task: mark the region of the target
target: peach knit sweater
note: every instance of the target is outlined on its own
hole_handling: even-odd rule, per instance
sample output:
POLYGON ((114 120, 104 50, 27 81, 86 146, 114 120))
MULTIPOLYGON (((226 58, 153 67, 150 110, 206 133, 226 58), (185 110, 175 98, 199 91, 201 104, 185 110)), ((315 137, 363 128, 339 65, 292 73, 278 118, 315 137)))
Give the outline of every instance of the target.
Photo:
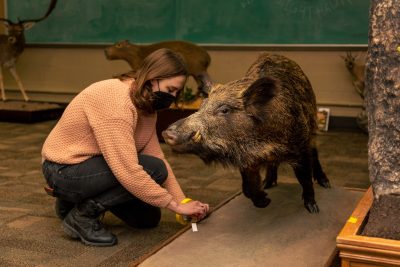
POLYGON ((92 84, 75 97, 67 107, 62 116, 45 141, 42 150, 43 159, 62 164, 74 164, 82 162, 96 155, 103 155, 112 172, 123 186, 134 195, 145 202, 158 207, 166 207, 172 199, 179 203, 185 197, 168 163, 165 159, 158 141, 156 131, 156 114, 147 114, 136 109, 130 98, 130 88, 131 80, 122 82, 118 79, 109 79, 92 84), (161 188, 143 169, 138 163, 138 153, 151 155, 163 159, 168 169, 168 177, 161 188))

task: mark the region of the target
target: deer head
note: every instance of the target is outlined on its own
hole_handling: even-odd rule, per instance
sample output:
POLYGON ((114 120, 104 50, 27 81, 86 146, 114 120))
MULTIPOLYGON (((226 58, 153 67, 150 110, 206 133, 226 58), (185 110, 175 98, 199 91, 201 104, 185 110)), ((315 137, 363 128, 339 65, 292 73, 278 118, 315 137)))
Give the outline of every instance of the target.
POLYGON ((351 73, 354 67, 355 63, 355 62, 358 56, 358 55, 353 56, 351 52, 346 52, 346 56, 340 56, 344 59, 346 68, 347 68, 351 73))
POLYGON ((57 0, 51 0, 49 7, 47 11, 43 17, 36 19, 18 20, 18 22, 14 22, 8 19, 2 18, 0 18, 0 21, 4 24, 7 29, 8 35, 7 42, 10 44, 14 45, 17 49, 17 50, 22 52, 25 44, 24 31, 30 29, 34 24, 43 20, 47 18, 56 6, 57 0))

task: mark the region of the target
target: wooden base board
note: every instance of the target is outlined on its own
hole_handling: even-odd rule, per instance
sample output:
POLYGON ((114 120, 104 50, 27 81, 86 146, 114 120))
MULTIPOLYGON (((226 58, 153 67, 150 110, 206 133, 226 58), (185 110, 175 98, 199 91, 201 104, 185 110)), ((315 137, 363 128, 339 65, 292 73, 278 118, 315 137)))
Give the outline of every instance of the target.
POLYGON ((339 255, 341 259, 342 267, 366 267, 389 266, 400 266, 400 241, 387 239, 364 236, 360 235, 362 229, 366 222, 367 217, 373 201, 373 197, 372 188, 370 187, 358 204, 356 208, 337 237, 336 243, 339 250, 339 255))
POLYGON ((65 106, 59 104, 43 102, 39 102, 29 101, 27 102, 23 101, 12 100, 8 101, 0 101, 0 121, 5 122, 30 123, 59 119, 64 111, 65 106))

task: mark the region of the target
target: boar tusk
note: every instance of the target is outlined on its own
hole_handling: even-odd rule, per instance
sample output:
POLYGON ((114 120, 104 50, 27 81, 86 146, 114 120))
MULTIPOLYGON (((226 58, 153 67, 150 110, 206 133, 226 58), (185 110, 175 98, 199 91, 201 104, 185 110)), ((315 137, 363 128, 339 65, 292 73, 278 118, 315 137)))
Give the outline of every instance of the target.
POLYGON ((202 135, 197 135, 199 136, 195 139, 194 140, 195 143, 199 143, 200 142, 202 137, 200 136, 202 135))
POLYGON ((197 130, 196 134, 192 137, 192 139, 195 143, 199 143, 200 142, 202 137, 199 130, 198 132, 197 130))

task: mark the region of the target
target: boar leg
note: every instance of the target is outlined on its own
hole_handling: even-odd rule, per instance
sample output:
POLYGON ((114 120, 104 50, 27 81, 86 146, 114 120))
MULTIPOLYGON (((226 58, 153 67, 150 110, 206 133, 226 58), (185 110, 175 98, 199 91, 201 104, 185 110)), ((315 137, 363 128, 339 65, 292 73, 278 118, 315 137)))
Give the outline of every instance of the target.
POLYGON ((307 210, 311 213, 318 213, 319 209, 316 203, 314 196, 313 182, 312 179, 311 155, 307 154, 301 157, 301 158, 293 167, 296 177, 301 185, 303 189, 303 194, 302 194, 304 201, 304 205, 307 210))
POLYGON ((278 163, 272 162, 268 162, 270 163, 267 163, 266 175, 265 179, 264 186, 265 189, 270 188, 277 185, 277 177, 278 167, 278 163))
POLYGON ((242 180, 242 188, 243 192, 246 197, 251 199, 254 205, 255 206, 261 208, 268 206, 271 200, 267 197, 267 193, 263 190, 261 181, 261 177, 259 171, 259 169, 243 169, 245 170, 241 170, 242 180))
POLYGON ((312 164, 314 181, 315 179, 319 185, 325 188, 331 188, 330 183, 326 175, 323 171, 318 157, 318 152, 316 148, 312 148, 312 164))

